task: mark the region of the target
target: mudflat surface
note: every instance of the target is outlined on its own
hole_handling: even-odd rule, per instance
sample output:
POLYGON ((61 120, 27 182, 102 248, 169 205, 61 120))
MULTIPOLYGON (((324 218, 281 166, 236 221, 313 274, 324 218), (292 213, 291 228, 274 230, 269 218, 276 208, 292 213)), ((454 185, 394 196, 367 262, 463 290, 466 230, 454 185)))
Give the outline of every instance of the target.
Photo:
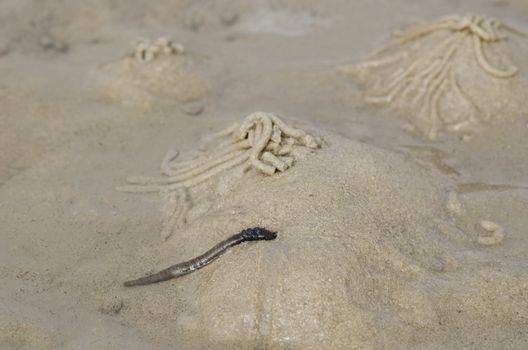
POLYGON ((359 61, 389 41, 391 31, 450 14, 484 13, 527 31, 528 5, 523 1, 339 1, 159 1, 154 4, 137 1, 62 2, 64 1, 1 1, 0 7, 0 349, 236 349, 528 349, 528 118, 520 101, 519 113, 493 115, 465 134, 443 131, 433 142, 414 129, 413 119, 384 108, 363 103, 360 85, 338 68, 359 61), (200 150, 205 136, 240 121, 255 110, 279 113, 284 121, 324 140, 321 149, 294 152, 296 160, 291 168, 270 177, 253 171, 242 174, 231 169, 190 190, 193 202, 185 224, 174 229, 166 243, 159 240, 164 214, 164 197, 156 194, 133 194, 116 191, 132 175, 159 176, 160 161, 171 148, 188 157, 200 150), (254 242, 235 247, 212 264, 188 276, 157 285, 126 289, 122 282, 194 257, 240 229, 260 225, 278 231, 277 241, 254 242), (145 65, 133 57, 138 39, 153 41, 162 36, 184 46, 184 54, 164 56, 145 65))

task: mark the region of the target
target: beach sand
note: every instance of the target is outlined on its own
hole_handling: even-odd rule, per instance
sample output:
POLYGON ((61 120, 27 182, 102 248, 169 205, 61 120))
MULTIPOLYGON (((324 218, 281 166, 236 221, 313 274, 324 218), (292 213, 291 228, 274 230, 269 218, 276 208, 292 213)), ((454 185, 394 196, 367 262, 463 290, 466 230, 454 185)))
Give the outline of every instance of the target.
MULTIPOLYGON (((449 14, 484 13, 528 31, 528 6, 523 0, 398 1, 160 1, 155 3, 103 0, 87 3, 52 0, 6 1, 0 3, 0 150, 0 349, 528 349, 528 114, 528 101, 516 112, 509 107, 462 134, 442 131, 434 141, 422 136, 411 118, 362 102, 360 85, 338 67, 359 61, 388 42, 391 31, 449 14), (223 129, 257 111, 275 112, 288 124, 323 140, 320 149, 294 148, 294 162, 290 168, 270 176, 251 170, 229 169, 188 190, 191 204, 184 224, 174 228, 166 241, 159 240, 166 214, 166 195, 157 193, 126 193, 115 190, 134 175, 159 176, 160 161, 169 149, 177 149, 184 160, 200 153, 207 135, 223 129), (210 265, 187 276, 148 286, 125 288, 121 283, 195 257, 239 230, 260 225, 279 233, 275 241, 245 243, 233 248, 210 265), (146 62, 134 61, 138 39, 168 37, 185 50, 146 62)), ((523 70, 517 79, 527 79, 523 70)))

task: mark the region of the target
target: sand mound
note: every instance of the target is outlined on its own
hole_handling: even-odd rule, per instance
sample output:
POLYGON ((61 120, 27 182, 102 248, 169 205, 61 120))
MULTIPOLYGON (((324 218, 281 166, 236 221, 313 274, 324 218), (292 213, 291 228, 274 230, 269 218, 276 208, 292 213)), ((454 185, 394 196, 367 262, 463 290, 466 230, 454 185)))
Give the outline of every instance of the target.
MULTIPOLYGON (((527 276, 507 276, 492 269, 485 273, 497 275, 492 287, 488 278, 474 273, 483 270, 487 258, 473 233, 466 234, 456 228, 456 222, 447 209, 449 181, 394 154, 332 135, 322 135, 330 143, 287 172, 269 178, 257 174, 229 183, 219 181, 217 187, 210 190, 210 202, 197 204, 189 213, 189 226, 175 234, 167 243, 173 247, 165 250, 160 259, 176 263, 197 255, 221 240, 243 228, 259 225, 278 231, 278 240, 265 244, 254 244, 235 248, 210 266, 189 276, 158 285, 127 290, 127 298, 132 305, 127 312, 127 321, 155 332, 163 327, 166 334, 185 334, 204 339, 218 346, 245 348, 255 346, 301 349, 371 349, 405 344, 404 348, 433 344, 441 332, 461 326, 466 337, 473 339, 476 330, 458 323, 461 318, 472 324, 487 317, 489 306, 504 320, 522 326, 522 320, 528 313, 515 314, 513 305, 523 303, 522 288, 527 276), (497 298, 504 299, 503 292, 510 301, 500 304, 491 301, 497 298), (467 304, 468 294, 472 294, 471 305, 467 304), (171 319, 170 325, 161 321, 171 319)), ((139 249, 137 261, 129 264, 130 277, 149 268, 141 263, 141 256, 159 255, 159 251, 135 246, 132 250, 139 249)), ((497 319, 483 322, 492 330, 502 327, 497 319)), ((163 267, 153 264, 152 270, 163 267)))
POLYGON ((153 42, 146 40, 140 40, 133 53, 117 61, 101 66, 93 73, 96 84, 101 86, 105 95, 124 104, 144 108, 150 107, 155 100, 158 104, 164 100, 174 100, 180 102, 187 102, 201 99, 205 97, 208 89, 206 81, 196 72, 190 59, 185 53, 183 47, 164 38, 160 38, 153 42))
POLYGON ((526 58, 528 54, 528 35, 518 29, 493 18, 468 14, 464 16, 455 15, 443 17, 437 20, 413 27, 405 31, 395 33, 391 44, 372 55, 370 59, 360 63, 344 67, 345 71, 351 73, 365 85, 365 103, 386 105, 406 117, 430 139, 435 139, 441 130, 464 133, 473 132, 475 128, 490 118, 499 119, 515 118, 528 112, 528 67, 526 58))
MULTIPOLYGON (((17 344, 45 341, 54 349, 60 340, 75 344, 105 338, 117 345, 130 338, 129 333, 104 334, 109 324, 123 326, 147 342, 182 348, 244 348, 337 349, 498 347, 504 338, 511 344, 522 341, 528 317, 526 293, 528 278, 521 253, 512 254, 521 235, 505 225, 503 241, 491 246, 478 244, 479 237, 493 233, 477 225, 482 220, 497 220, 493 214, 470 216, 462 212, 471 197, 464 197, 461 203, 447 193, 455 186, 434 168, 428 169, 399 154, 317 130, 326 143, 316 151, 298 155, 298 163, 286 171, 269 176, 253 171, 236 178, 226 171, 208 181, 201 196, 187 214, 188 224, 162 245, 155 239, 158 222, 154 204, 157 198, 135 197, 112 190, 127 172, 138 167, 138 159, 110 143, 105 151, 79 145, 50 157, 2 187, 2 195, 10 204, 0 209, 0 219, 9 230, 5 236, 5 245, 0 246, 3 278, 7 283, 6 300, 23 300, 25 304, 46 314, 50 324, 59 323, 50 330, 30 318, 0 325, 8 334, 1 340, 17 344), (162 283, 136 288, 122 288, 122 281, 190 259, 241 229, 259 225, 278 232, 278 238, 265 244, 254 242, 235 247, 210 265, 187 276, 162 283), (87 321, 97 319, 106 322, 98 328, 87 321), (19 338, 26 328, 31 340, 19 338), (41 300, 49 300, 53 314, 41 300)), ((116 138, 108 134, 108 143, 116 138)))

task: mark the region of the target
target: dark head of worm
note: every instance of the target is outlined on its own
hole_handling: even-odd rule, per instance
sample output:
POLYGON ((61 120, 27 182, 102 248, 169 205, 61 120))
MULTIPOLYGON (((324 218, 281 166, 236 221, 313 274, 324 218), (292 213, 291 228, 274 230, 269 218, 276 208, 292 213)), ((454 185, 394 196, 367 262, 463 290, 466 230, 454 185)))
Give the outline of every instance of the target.
POLYGON ((257 227, 254 228, 250 228, 242 230, 239 234, 240 235, 241 235, 244 241, 270 240, 274 240, 277 236, 276 232, 273 232, 263 228, 257 227))
POLYGON ((273 232, 263 228, 257 227, 245 229, 221 242, 216 245, 203 254, 188 261, 173 265, 159 272, 134 280, 125 282, 124 286, 129 287, 131 286, 144 285, 164 281, 190 273, 205 266, 214 260, 222 254, 229 248, 246 241, 271 240, 275 239, 277 236, 276 232, 273 232))

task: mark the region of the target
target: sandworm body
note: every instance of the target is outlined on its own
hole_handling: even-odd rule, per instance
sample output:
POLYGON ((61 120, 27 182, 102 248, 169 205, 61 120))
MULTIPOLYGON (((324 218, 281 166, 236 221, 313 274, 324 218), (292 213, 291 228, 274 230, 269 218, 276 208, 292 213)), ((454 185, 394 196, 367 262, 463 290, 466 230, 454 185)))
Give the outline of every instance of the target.
POLYGON ((186 262, 178 263, 156 273, 134 280, 124 282, 124 286, 128 287, 155 283, 168 280, 177 277, 188 274, 196 270, 201 268, 215 260, 229 248, 246 241, 268 240, 272 240, 276 238, 276 233, 259 227, 245 229, 238 233, 219 243, 203 254, 186 262))

